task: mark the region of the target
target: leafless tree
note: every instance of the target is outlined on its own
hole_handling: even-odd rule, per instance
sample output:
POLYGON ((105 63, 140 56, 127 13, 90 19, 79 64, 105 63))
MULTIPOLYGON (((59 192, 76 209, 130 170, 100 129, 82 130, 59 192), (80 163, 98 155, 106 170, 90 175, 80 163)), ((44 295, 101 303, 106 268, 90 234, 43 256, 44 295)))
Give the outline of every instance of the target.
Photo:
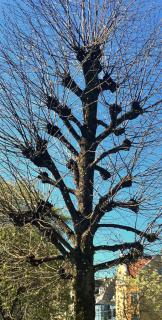
POLYGON ((72 268, 73 286, 74 292, 75 320, 94 320, 95 316, 94 278, 95 272, 107 269, 123 262, 129 262, 144 254, 144 247, 158 239, 160 232, 159 220, 160 216, 159 210, 160 163, 158 157, 160 138, 159 122, 160 116, 160 57, 158 8, 153 8, 153 2, 116 0, 55 0, 26 0, 24 4, 6 10, 1 41, 0 56, 0 93, 1 119, 0 136, 2 165, 16 168, 25 177, 32 177, 44 185, 44 190, 50 185, 47 202, 43 200, 34 210, 21 213, 10 212, 9 216, 16 225, 32 224, 56 246, 60 253, 59 257, 31 257, 29 262, 37 264, 57 259, 70 261, 72 268), (58 202, 71 217, 73 224, 68 224, 52 211, 53 205, 58 202), (94 254, 103 251, 107 261, 97 263, 94 254), (57 225, 62 229, 63 234, 57 233, 57 225), (131 241, 128 233, 134 236, 131 241))

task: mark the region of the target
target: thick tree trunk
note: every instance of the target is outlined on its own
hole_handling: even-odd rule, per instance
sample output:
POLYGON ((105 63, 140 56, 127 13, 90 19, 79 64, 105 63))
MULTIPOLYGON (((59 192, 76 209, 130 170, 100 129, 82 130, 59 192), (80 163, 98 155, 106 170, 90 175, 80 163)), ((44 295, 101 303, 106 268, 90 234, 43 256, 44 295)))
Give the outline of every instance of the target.
POLYGON ((81 255, 77 262, 76 271, 74 278, 73 288, 74 292, 74 320, 94 320, 95 318, 95 284, 93 268, 93 261, 92 254, 91 252, 91 257, 89 256, 88 258, 81 255))
POLYGON ((93 236, 89 233, 90 219, 93 209, 93 196, 94 174, 94 169, 89 166, 95 159, 95 153, 96 149, 95 144, 95 140, 97 125, 97 104, 99 92, 95 89, 98 81, 97 74, 95 71, 86 73, 86 87, 82 98, 83 104, 83 110, 84 124, 82 127, 82 136, 80 140, 80 152, 77 161, 79 172, 79 182, 77 190, 78 210, 80 214, 81 220, 75 227, 77 238, 77 243, 75 253, 75 271, 73 287, 74 293, 74 320, 95 320, 95 286, 93 262, 93 236))

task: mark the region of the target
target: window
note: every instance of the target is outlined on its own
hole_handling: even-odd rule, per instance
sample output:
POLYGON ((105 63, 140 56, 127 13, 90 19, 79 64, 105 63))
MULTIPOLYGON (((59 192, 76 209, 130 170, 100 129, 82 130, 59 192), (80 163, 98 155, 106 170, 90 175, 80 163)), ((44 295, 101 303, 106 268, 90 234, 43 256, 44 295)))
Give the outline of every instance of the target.
POLYGON ((95 320, 100 320, 101 318, 101 305, 96 305, 95 308, 95 320))
POLYGON ((158 270, 159 275, 162 275, 162 265, 159 265, 158 270))
POLYGON ((110 320, 109 319, 111 320, 112 317, 110 316, 112 316, 111 311, 112 310, 108 310, 107 315, 105 315, 105 319, 103 320, 108 320, 106 319, 110 320))
POLYGON ((110 320, 112 319, 112 315, 110 307, 110 305, 106 305, 107 304, 103 305, 96 305, 95 309, 96 311, 96 313, 95 320, 110 320))
POLYGON ((138 303, 138 293, 132 293, 131 296, 131 301, 132 305, 137 305, 138 303))
POLYGON ((99 287, 95 287, 95 294, 99 294, 99 287))
POLYGON ((139 320, 139 316, 137 315, 133 315, 132 318, 132 320, 139 320))
POLYGON ((99 287, 99 294, 103 294, 105 291, 105 287, 101 287, 103 286, 99 287))

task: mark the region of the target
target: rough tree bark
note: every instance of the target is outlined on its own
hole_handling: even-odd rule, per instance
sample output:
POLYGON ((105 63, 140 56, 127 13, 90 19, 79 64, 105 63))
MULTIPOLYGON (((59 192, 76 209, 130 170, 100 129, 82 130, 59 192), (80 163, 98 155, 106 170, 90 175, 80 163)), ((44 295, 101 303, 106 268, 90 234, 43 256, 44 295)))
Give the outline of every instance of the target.
POLYGON ((93 258, 92 251, 88 250, 77 250, 76 255, 76 268, 73 285, 74 293, 74 318, 79 320, 84 319, 88 319, 93 320, 95 317, 95 296, 94 298, 95 288, 94 272, 93 263, 93 258))
MULTIPOLYGON (((6 75, 0 79, 3 129, 0 133, 1 147, 4 153, 8 155, 15 150, 20 158, 24 156, 38 171, 38 179, 44 184, 49 184, 59 190, 72 221, 72 227, 62 220, 60 216, 52 212, 52 204, 48 201, 41 201, 36 208, 20 213, 12 210, 8 214, 13 223, 20 226, 31 222, 60 252, 59 256, 41 258, 33 256, 28 258, 28 262, 36 265, 56 259, 70 261, 73 267, 72 275, 73 279, 75 320, 95 320, 94 276, 97 271, 106 269, 123 262, 127 263, 143 254, 145 241, 152 242, 158 239, 158 230, 151 231, 150 225, 144 230, 138 228, 134 216, 138 218, 142 197, 131 188, 137 176, 136 163, 146 145, 147 138, 153 124, 147 126, 147 121, 143 119, 143 126, 139 121, 148 115, 147 111, 154 110, 154 119, 160 102, 157 97, 152 101, 152 95, 157 92, 158 76, 150 75, 158 67, 157 35, 148 34, 148 41, 138 42, 138 35, 134 41, 133 30, 135 22, 132 8, 123 1, 88 1, 81 0, 75 4, 69 2, 44 0, 39 3, 35 0, 27 0, 29 7, 20 9, 28 27, 27 31, 17 22, 12 22, 12 29, 8 31, 12 47, 9 41, 1 49, 6 75), (134 241, 128 243, 125 238, 117 243, 111 242, 94 247, 94 238, 97 231, 106 228, 106 230, 132 232, 135 236, 134 241), (101 223, 105 214, 119 209, 123 210, 128 218, 132 213, 132 226, 126 224, 125 219, 120 223, 101 223), (94 254, 100 250, 118 253, 122 250, 123 256, 95 265, 94 254), (57 159, 58 148, 52 149, 51 141, 60 143, 61 166, 57 159), (69 187, 66 178, 67 173, 72 176, 73 182, 69 187), (61 235, 54 226, 52 218, 62 231, 61 235), (144 63, 150 56, 150 63, 146 67, 144 63), (79 80, 75 75, 75 69, 79 70, 79 80), (125 37, 128 33, 130 38, 129 45, 125 37), (71 106, 68 98, 69 94, 72 98, 71 106), (96 175, 100 181, 96 187, 96 175), (134 49, 135 40, 139 47, 134 49), (78 85, 82 81, 84 89, 78 85), (149 81, 155 83, 149 87, 149 81), (13 83, 12 90, 9 82, 13 83), (65 163, 61 163, 62 157, 65 163)), ((157 220, 150 217, 151 226, 157 220)), ((142 169, 138 169, 141 178, 142 169)), ((144 169, 144 177, 148 177, 144 169)), ((10 162, 7 155, 5 160, 10 162)))

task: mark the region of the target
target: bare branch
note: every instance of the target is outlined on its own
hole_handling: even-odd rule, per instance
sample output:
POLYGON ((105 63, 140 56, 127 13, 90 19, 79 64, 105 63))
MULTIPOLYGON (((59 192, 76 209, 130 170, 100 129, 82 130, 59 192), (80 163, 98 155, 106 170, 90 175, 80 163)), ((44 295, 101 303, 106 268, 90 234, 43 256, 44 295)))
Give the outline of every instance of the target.
POLYGON ((131 243, 126 242, 124 243, 112 245, 108 246, 110 245, 105 245, 95 246, 94 249, 96 251, 102 250, 106 250, 114 252, 120 250, 124 251, 125 250, 134 248, 138 250, 143 251, 143 247, 139 242, 135 242, 131 243))
POLYGON ((110 189, 110 190, 108 193, 101 197, 98 203, 95 208, 91 218, 91 232, 94 233, 97 229, 97 225, 94 224, 98 223, 104 214, 105 212, 109 212, 110 211, 114 208, 118 206, 124 206, 130 209, 136 213, 139 208, 137 202, 133 199, 130 200, 130 201, 123 204, 124 203, 113 201, 111 199, 112 197, 117 194, 118 191, 124 188, 130 187, 132 184, 132 179, 131 175, 126 175, 128 176, 123 177, 118 184, 116 184, 114 188, 110 189))
POLYGON ((26 260, 29 263, 34 266, 38 266, 43 263, 47 262, 56 261, 64 261, 65 259, 65 257, 61 255, 49 256, 44 257, 40 258, 35 257, 35 255, 31 255, 27 257, 26 260))
POLYGON ((126 202, 118 201, 114 201, 113 204, 115 207, 125 208, 129 209, 134 212, 137 213, 138 213, 139 209, 139 204, 140 202, 132 198, 131 200, 130 198, 130 200, 126 202))
POLYGON ((59 128, 57 126, 50 123, 48 123, 47 126, 47 130, 48 134, 49 134, 54 137, 55 137, 65 145, 69 150, 70 151, 76 156, 78 155, 78 152, 76 150, 64 136, 61 132, 59 128))
MULTIPOLYGON (((124 114, 119 118, 116 119, 115 123, 115 127, 119 126, 119 125, 128 120, 132 120, 136 119, 139 115, 142 115, 144 111, 143 110, 140 106, 140 103, 137 101, 133 101, 132 104, 132 109, 124 114)), ((114 132, 114 124, 112 121, 105 131, 100 134, 96 139, 96 143, 98 144, 108 136, 112 133, 114 132)))
POLYGON ((111 77, 107 72, 106 72, 103 78, 103 80, 100 80, 100 88, 101 92, 105 90, 110 90, 113 94, 116 91, 119 86, 111 77))
MULTIPOLYGON (((38 176, 38 180, 39 178, 42 182, 42 183, 46 184, 46 183, 51 185, 57 188, 59 188, 58 183, 60 180, 59 181, 55 181, 49 177, 47 172, 41 172, 38 176)), ((75 191, 71 188, 67 187, 68 192, 74 194, 75 194, 75 191)), ((62 181, 62 178, 61 179, 62 181)))
POLYGON ((76 83, 71 77, 70 74, 66 73, 67 74, 62 75, 63 81, 62 79, 62 84, 67 88, 70 90, 79 97, 81 98, 83 93, 82 91, 76 83))
POLYGON ((153 242, 158 239, 158 235, 155 233, 148 233, 141 230, 139 230, 136 228, 134 228, 129 226, 116 224, 100 224, 99 223, 98 228, 115 228, 124 230, 132 232, 138 235, 142 238, 146 238, 148 242, 153 242))
POLYGON ((128 176, 123 177, 118 184, 114 185, 116 186, 114 187, 109 191, 108 195, 111 197, 112 197, 120 190, 124 188, 131 187, 132 185, 132 179, 131 175, 126 175, 128 176))
POLYGON ((72 113, 70 108, 66 105, 64 105, 60 104, 57 98, 53 96, 48 96, 47 99, 47 106, 49 110, 53 110, 54 111, 59 115, 61 119, 65 124, 68 129, 77 141, 81 140, 80 139, 80 137, 70 123, 69 120, 73 121, 81 130, 81 125, 79 121, 77 119, 72 113))
POLYGON ((52 203, 51 205, 48 201, 40 200, 37 204, 36 208, 31 211, 14 212, 12 211, 8 212, 8 215, 10 219, 15 225, 20 227, 30 223, 35 226, 36 226, 39 231, 53 243, 53 241, 56 247, 60 246, 65 255, 65 251, 62 245, 65 246, 68 250, 72 250, 72 248, 68 241, 64 239, 62 235, 58 232, 59 228, 64 231, 64 232, 69 239, 74 243, 75 243, 75 237, 74 233, 71 229, 54 209, 52 203), (53 219, 53 223, 55 223, 55 227, 45 220, 47 218, 51 218, 53 219))
POLYGON ((99 172, 103 180, 107 180, 111 177, 111 173, 107 170, 100 166, 96 165, 95 164, 94 169, 97 170, 99 172))
POLYGON ((94 267, 95 272, 106 269, 112 268, 114 266, 118 266, 120 264, 127 264, 131 262, 136 260, 140 255, 141 257, 141 253, 137 253, 137 255, 134 255, 133 251, 132 253, 129 253, 122 256, 116 259, 111 260, 103 263, 101 263, 95 266, 94 267))
POLYGON ((35 151, 32 146, 28 145, 26 146, 28 147, 20 146, 22 150, 22 154, 27 158, 31 160, 36 166, 40 167, 44 167, 48 169, 53 175, 55 179, 58 183, 57 184, 61 192, 62 196, 69 211, 69 212, 74 220, 78 217, 77 211, 75 209, 70 197, 68 189, 65 184, 57 168, 48 152, 46 148, 46 141, 45 141, 40 138, 38 140, 37 146, 35 151))
POLYGON ((111 149, 102 153, 91 165, 92 166, 96 164, 109 155, 112 154, 116 153, 123 150, 124 151, 129 151, 132 143, 131 142, 129 139, 125 139, 121 145, 111 149))

